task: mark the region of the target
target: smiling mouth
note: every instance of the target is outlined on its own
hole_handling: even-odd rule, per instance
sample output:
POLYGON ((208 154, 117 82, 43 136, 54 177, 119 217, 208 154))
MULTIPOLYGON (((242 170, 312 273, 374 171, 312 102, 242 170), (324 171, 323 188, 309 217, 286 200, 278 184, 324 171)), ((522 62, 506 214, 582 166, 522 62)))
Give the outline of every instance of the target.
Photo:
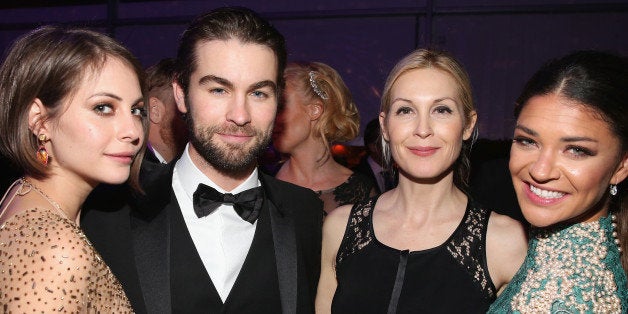
POLYGON ((109 154, 111 155, 107 155, 112 159, 125 164, 129 164, 132 163, 134 155, 124 154, 109 154))
POLYGON ((557 199, 563 197, 566 193, 559 192, 555 191, 544 190, 540 188, 534 186, 530 184, 529 187, 531 192, 535 195, 541 198, 550 199, 557 199))
POLYGON ((222 139, 222 141, 229 145, 242 145, 252 140, 254 136, 249 134, 233 133, 221 133, 219 134, 222 139))
POLYGON ((415 155, 423 157, 431 156, 431 155, 435 154, 438 149, 439 148, 433 147, 419 147, 417 148, 411 148, 410 151, 415 155))
POLYGON ((219 135, 225 138, 229 138, 244 139, 252 138, 254 136, 253 134, 235 133, 219 133, 219 135))
POLYGON ((218 133, 224 136, 241 137, 252 137, 253 135, 254 134, 240 133, 218 133))

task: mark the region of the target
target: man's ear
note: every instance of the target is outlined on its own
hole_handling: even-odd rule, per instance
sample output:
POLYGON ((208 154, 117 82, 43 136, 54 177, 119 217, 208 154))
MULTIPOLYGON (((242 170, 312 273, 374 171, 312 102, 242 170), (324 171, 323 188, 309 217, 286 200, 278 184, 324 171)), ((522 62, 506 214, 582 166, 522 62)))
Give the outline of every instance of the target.
POLYGON ((469 120, 467 124, 463 133, 463 140, 467 140, 472 136, 474 128, 476 124, 477 120, 477 115, 476 111, 472 111, 469 116, 469 120))
POLYGON ((183 89, 177 81, 175 79, 172 84, 173 88, 173 92, 175 101, 177 105, 178 110, 182 113, 186 113, 189 111, 188 110, 185 103, 185 93, 183 89))
POLYGON ((308 105, 308 113, 310 117, 310 120, 313 121, 319 119, 322 114, 323 114, 324 110, 323 104, 318 100, 316 100, 308 105))
POLYGON ((163 119, 165 109, 165 105, 162 101, 155 97, 150 97, 149 100, 150 109, 149 112, 149 116, 151 123, 158 124, 160 124, 163 119))
POLYGON ((28 115, 28 122, 29 130, 36 136, 42 133, 47 135, 47 126, 46 119, 48 115, 47 113, 47 109, 39 98, 35 98, 31 103, 28 115))

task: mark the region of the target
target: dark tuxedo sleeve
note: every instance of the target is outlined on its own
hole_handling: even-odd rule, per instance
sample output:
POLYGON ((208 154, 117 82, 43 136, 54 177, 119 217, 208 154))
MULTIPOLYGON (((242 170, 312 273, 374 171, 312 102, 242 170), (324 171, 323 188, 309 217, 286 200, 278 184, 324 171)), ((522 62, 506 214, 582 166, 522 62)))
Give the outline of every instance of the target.
POLYGON ((322 234, 323 204, 319 197, 311 190, 267 176, 265 176, 265 181, 273 191, 273 198, 281 202, 283 210, 289 210, 294 219, 294 225, 296 236, 298 265, 298 290, 297 313, 314 313, 314 301, 320 273, 322 234))
POLYGON ((369 164, 367 159, 367 155, 360 160, 360 162, 354 167, 350 169, 355 172, 360 173, 368 177, 372 182, 376 190, 377 194, 381 193, 380 189, 377 183, 376 175, 374 174, 373 170, 369 164))
POLYGON ((313 299, 315 296, 320 273, 322 234, 323 204, 319 197, 308 189, 307 191, 297 194, 299 201, 295 205, 299 212, 297 216, 295 228, 297 233, 297 248, 300 250, 304 257, 305 268, 307 271, 309 286, 309 293, 313 299))
POLYGON ((471 193, 477 201, 487 208, 490 208, 497 213, 507 215, 525 224, 527 224, 519 206, 508 167, 508 157, 489 160, 482 162, 476 162, 472 169, 471 182, 471 193))
POLYGON ((136 313, 146 313, 143 298, 138 279, 133 254, 130 226, 130 208, 127 203, 132 194, 126 186, 99 185, 90 195, 84 204, 81 219, 81 227, 92 244, 120 282, 136 313))
POLYGON ((309 190, 301 193, 294 192, 298 200, 295 205, 299 212, 296 217, 295 224, 298 255, 302 255, 303 269, 307 278, 307 288, 299 285, 297 313, 313 313, 314 303, 320 272, 322 232, 323 202, 312 192, 309 190), (308 291, 300 291, 306 289, 308 291))

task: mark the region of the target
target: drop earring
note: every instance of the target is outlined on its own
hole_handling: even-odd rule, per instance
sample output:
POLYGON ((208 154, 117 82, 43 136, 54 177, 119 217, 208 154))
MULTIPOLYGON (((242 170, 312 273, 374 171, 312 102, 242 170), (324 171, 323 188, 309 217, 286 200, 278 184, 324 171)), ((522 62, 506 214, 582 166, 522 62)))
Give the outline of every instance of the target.
POLYGON ((618 191, 617 189, 617 185, 615 184, 610 184, 609 191, 612 196, 613 196, 617 195, 618 191))
POLYGON ((45 166, 47 166, 49 160, 49 156, 44 144, 47 140, 47 136, 44 134, 39 134, 37 138, 39 147, 36 153, 36 156, 39 162, 45 166))

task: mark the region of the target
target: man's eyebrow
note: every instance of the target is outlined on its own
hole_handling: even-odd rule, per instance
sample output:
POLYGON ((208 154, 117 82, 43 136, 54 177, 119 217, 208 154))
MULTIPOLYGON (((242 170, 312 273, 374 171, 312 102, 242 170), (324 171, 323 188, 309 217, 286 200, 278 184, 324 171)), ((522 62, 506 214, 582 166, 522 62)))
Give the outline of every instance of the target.
POLYGON ((256 83, 252 85, 251 86, 249 89, 251 91, 262 88, 266 87, 270 87, 274 93, 275 91, 276 93, 277 89, 276 83, 271 80, 265 80, 256 83))
POLYGON ((211 75, 206 75, 199 79, 199 85, 204 85, 213 82, 217 83, 221 85, 229 88, 233 88, 233 84, 228 80, 217 76, 211 75))

